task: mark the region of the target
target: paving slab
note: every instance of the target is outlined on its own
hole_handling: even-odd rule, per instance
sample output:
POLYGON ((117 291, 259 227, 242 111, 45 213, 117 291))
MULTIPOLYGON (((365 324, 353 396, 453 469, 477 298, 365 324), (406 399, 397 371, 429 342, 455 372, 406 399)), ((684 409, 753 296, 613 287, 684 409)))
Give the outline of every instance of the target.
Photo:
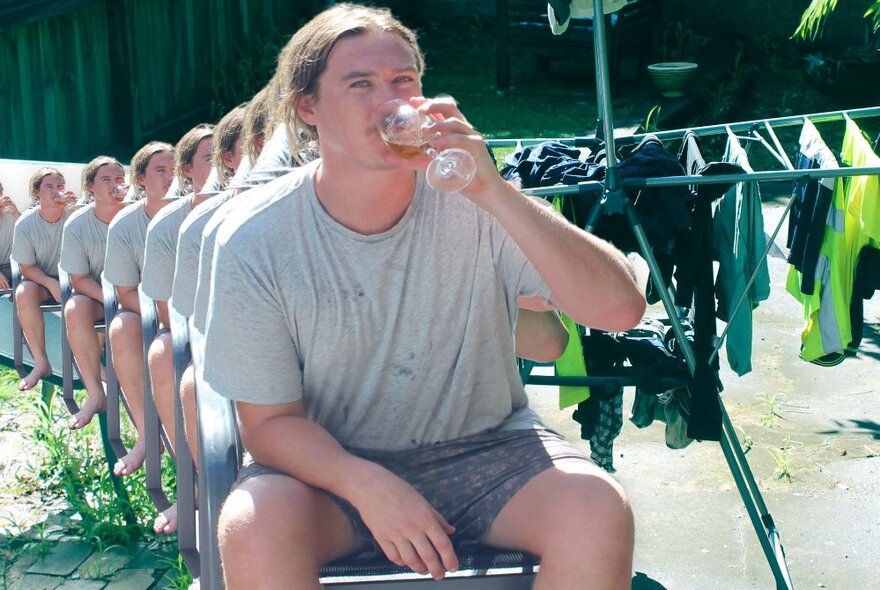
POLYGON ((117 577, 110 581, 106 588, 108 590, 146 590, 167 588, 166 584, 157 584, 152 570, 139 569, 137 570, 123 569, 117 577))
POLYGON ((56 590, 102 590, 107 587, 108 582, 105 580, 79 579, 67 579, 59 586, 58 586, 56 590))
POLYGON ((109 548, 103 552, 96 552, 80 565, 79 570, 80 576, 84 578, 107 578, 113 576, 120 570, 130 564, 130 563, 140 551, 137 546, 131 547, 123 547, 115 546, 109 548))
POLYGON ((26 574, 11 585, 10 590, 53 590, 59 586, 64 580, 63 578, 51 576, 37 575, 26 574))
POLYGON ((127 569, 144 569, 149 570, 168 569, 168 563, 162 560, 165 559, 160 552, 155 551, 147 547, 138 552, 134 557, 127 565, 127 569))
POLYGON ((94 547, 90 544, 82 542, 61 542, 54 545, 46 556, 38 560, 28 569, 28 573, 35 574, 45 574, 59 576, 67 576, 73 573, 94 551, 94 547))

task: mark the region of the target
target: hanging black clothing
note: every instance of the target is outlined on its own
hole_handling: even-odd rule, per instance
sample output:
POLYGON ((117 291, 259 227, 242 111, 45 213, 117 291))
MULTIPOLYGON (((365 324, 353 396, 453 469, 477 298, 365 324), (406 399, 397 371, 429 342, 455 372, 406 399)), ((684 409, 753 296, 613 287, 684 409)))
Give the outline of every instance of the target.
MULTIPOLYGON (((605 161, 600 153, 598 161, 580 162, 578 150, 557 142, 545 142, 509 154, 505 159, 501 174, 507 180, 519 179, 523 189, 558 184, 572 185, 584 181, 603 181, 605 177, 605 161)), ((690 209, 694 196, 686 187, 660 187, 626 191, 640 218, 653 251, 671 253, 677 235, 690 227, 690 209)), ((664 150, 658 139, 649 137, 622 159, 618 168, 621 179, 666 176, 681 176, 684 171, 674 156, 664 150)), ((596 229, 596 235, 611 242, 625 252, 638 251, 638 245, 625 215, 606 215, 596 229)), ((598 192, 590 194, 580 194, 571 199, 570 219, 580 226, 584 225, 594 205, 603 195, 598 192)))
POLYGON ((880 290, 880 250, 871 246, 865 246, 859 251, 854 279, 852 297, 850 305, 850 316, 852 336, 852 341, 846 348, 846 352, 851 355, 857 352, 864 333, 864 301, 872 298, 875 291, 880 290))
MULTIPOLYGON (((793 201, 789 219, 787 245, 790 249, 788 260, 801 274, 801 292, 808 295, 813 294, 815 287, 815 275, 833 193, 833 180, 827 179, 810 178, 806 180, 798 180, 794 182, 792 197, 793 201)), ((807 155, 801 151, 797 154, 795 164, 796 169, 805 170, 822 168, 822 161, 818 157, 807 155)))

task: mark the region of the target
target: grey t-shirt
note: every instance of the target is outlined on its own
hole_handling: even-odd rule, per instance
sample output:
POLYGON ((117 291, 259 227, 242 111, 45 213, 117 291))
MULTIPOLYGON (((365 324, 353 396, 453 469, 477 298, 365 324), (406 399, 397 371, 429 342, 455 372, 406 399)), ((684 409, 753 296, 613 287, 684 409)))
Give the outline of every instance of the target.
POLYGON ((175 263, 177 243, 180 227, 183 221, 192 210, 192 200, 191 195, 179 199, 164 207, 150 222, 147 229, 141 287, 145 295, 155 300, 166 301, 171 297, 175 271, 175 263))
POLYGON ((109 224, 98 219, 94 213, 94 204, 90 204, 72 215, 64 227, 59 266, 69 274, 88 275, 100 284, 104 261, 109 224))
POLYGON ((185 317, 190 317, 193 313, 199 274, 199 256, 203 229, 219 207, 233 196, 233 191, 224 191, 196 208, 183 222, 180 227, 177 248, 174 279, 170 303, 176 311, 185 317))
POLYGON ((114 286, 136 286, 140 283, 144 257, 145 241, 148 224, 150 220, 145 210, 146 198, 128 206, 119 213, 109 225, 104 267, 104 278, 114 286))
POLYGON ((447 441, 497 427, 530 412, 515 362, 514 335, 518 296, 551 297, 547 286, 497 219, 459 195, 439 193, 428 187, 420 174, 411 206, 394 228, 377 235, 361 235, 342 226, 326 213, 313 190, 316 165, 308 165, 257 190, 222 225, 216 239, 203 377, 221 396, 256 404, 280 404, 302 399, 309 417, 327 429, 343 446, 393 451, 447 441))
POLYGON ((58 276, 58 264, 61 252, 61 241, 64 225, 71 213, 69 209, 65 208, 60 219, 56 223, 51 223, 42 218, 39 213, 40 207, 34 207, 20 216, 15 225, 11 258, 20 264, 36 265, 45 274, 54 277, 58 276))
MULTIPOLYGON (((247 199, 253 193, 251 189, 230 200, 217 209, 215 213, 206 224, 202 234, 199 257, 199 271, 192 317, 193 328, 204 333, 207 318, 209 299, 211 270, 216 233, 225 217, 235 210, 240 202, 247 199)), ((258 160, 254 167, 245 171, 246 178, 244 183, 254 186, 260 186, 270 180, 272 176, 259 173, 254 174, 254 170, 262 163, 272 160, 277 157, 277 153, 267 145, 262 151, 258 160)), ((237 186, 234 179, 230 186, 237 186)))
POLYGON ((8 264, 10 261, 10 257, 12 249, 13 235, 16 219, 8 213, 0 211, 0 264, 8 264))

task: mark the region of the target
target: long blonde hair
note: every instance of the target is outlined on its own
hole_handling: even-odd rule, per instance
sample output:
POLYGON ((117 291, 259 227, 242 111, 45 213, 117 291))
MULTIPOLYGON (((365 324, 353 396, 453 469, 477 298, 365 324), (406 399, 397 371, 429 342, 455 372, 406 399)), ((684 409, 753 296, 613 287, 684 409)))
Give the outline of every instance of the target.
POLYGON ((124 170, 123 166, 115 158, 108 156, 98 156, 88 163, 82 172, 81 181, 82 194, 86 201, 92 201, 94 198, 94 193, 88 189, 88 185, 94 182, 95 178, 100 167, 107 165, 115 165, 124 170))
POLYGON ((281 84, 280 93, 283 97, 276 113, 275 122, 287 121, 291 153, 296 161, 302 165, 302 154, 307 152, 309 145, 319 140, 316 128, 308 124, 299 117, 297 109, 303 96, 308 95, 318 98, 318 79, 326 68, 328 58, 336 43, 343 38, 370 33, 392 32, 400 36, 411 49, 419 75, 424 71, 424 58, 418 45, 415 33, 394 17, 389 10, 346 3, 339 3, 320 13, 295 33, 280 54, 276 74, 281 84))
POLYGON ((174 153, 174 147, 170 144, 164 142, 152 141, 140 148, 133 156, 130 166, 130 174, 131 184, 135 186, 139 197, 143 196, 145 192, 144 186, 140 184, 138 178, 146 173, 147 168, 151 158, 156 154, 162 152, 169 152, 174 153))
POLYGON ((183 135, 178 142, 175 149, 175 173, 179 184, 184 194, 190 191, 192 187, 191 179, 184 174, 183 167, 186 165, 191 165, 199 144, 203 139, 212 138, 214 131, 213 125, 207 124, 199 124, 183 135))
POLYGON ((225 186, 235 171, 224 164, 223 159, 224 155, 234 151, 236 141, 241 137, 247 103, 236 107, 230 111, 219 121, 214 129, 212 152, 212 165, 218 174, 221 184, 225 186))
POLYGON ((49 175, 55 174, 61 177, 62 182, 66 182, 62 173, 58 169, 51 167, 41 167, 32 175, 29 181, 29 185, 31 194, 31 200, 33 205, 38 204, 39 200, 37 193, 44 178, 49 175))
POLYGON ((244 141, 244 151, 252 162, 256 162, 260 153, 259 144, 261 139, 265 139, 265 132, 271 115, 278 102, 278 84, 277 77, 273 77, 265 87, 255 94, 246 108, 243 125, 244 141))

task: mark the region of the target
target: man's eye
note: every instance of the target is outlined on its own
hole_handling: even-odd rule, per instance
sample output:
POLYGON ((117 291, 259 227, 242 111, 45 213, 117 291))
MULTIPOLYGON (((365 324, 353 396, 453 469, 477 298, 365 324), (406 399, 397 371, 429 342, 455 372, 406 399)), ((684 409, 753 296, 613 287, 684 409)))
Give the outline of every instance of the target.
POLYGON ((395 83, 408 83, 414 81, 413 77, 409 75, 402 75, 395 78, 395 83))
POLYGON ((355 80, 351 85, 352 88, 365 88, 369 86, 370 85, 369 81, 365 80, 355 80))

